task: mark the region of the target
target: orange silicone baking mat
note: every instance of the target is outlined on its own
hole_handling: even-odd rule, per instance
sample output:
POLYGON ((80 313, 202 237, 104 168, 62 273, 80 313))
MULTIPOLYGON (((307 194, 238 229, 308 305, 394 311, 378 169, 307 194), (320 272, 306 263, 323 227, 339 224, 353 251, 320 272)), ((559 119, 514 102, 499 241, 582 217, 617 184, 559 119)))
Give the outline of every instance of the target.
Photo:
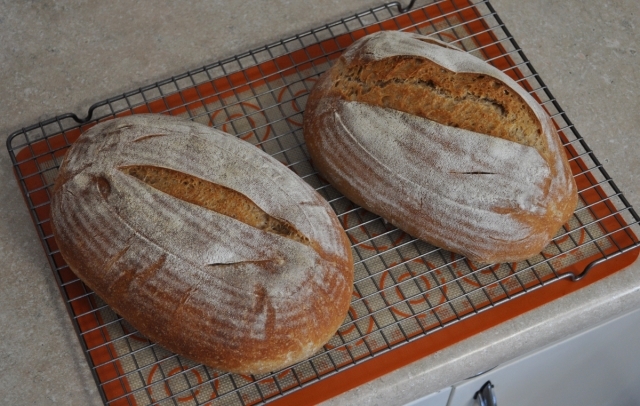
POLYGON ((17 178, 97 384, 106 405, 251 405, 263 403, 313 404, 336 395, 618 271, 638 257, 640 219, 582 139, 488 2, 471 0, 439 0, 405 11, 396 3, 390 3, 240 55, 92 105, 86 120, 67 113, 11 134, 7 143, 17 178), (257 377, 224 373, 180 357, 147 340, 82 283, 66 265, 58 251, 49 221, 50 191, 61 160, 70 144, 93 124, 116 117, 143 113, 158 113, 179 116, 224 130, 268 152, 317 189, 332 205, 351 240, 355 266, 354 294, 347 318, 334 337, 314 356, 289 368, 257 377), (564 143, 579 190, 580 202, 574 214, 543 253, 522 262, 483 266, 415 239, 348 201, 316 173, 305 149, 301 125, 306 98, 315 81, 353 40, 380 30, 416 31, 449 42, 506 72, 534 96, 552 118, 564 143))

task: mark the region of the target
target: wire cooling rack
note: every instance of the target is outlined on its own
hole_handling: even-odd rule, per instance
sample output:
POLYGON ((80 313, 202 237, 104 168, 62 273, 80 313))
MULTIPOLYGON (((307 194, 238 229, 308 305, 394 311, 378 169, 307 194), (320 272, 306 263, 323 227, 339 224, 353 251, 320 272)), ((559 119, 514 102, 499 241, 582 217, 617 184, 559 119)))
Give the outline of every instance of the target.
POLYGON ((398 3, 390 3, 295 36, 94 104, 85 119, 68 113, 12 133, 7 142, 17 178, 105 404, 114 405, 237 405, 251 405, 270 401, 295 404, 319 401, 455 342, 561 295, 552 282, 571 278, 575 289, 622 268, 637 258, 639 218, 573 126, 487 1, 469 0, 433 0, 407 13, 398 3), (355 279, 352 303, 347 317, 337 333, 320 352, 290 368, 259 376, 232 375, 191 362, 166 350, 143 337, 70 272, 56 247, 49 219, 50 190, 65 150, 80 134, 98 122, 129 114, 158 113, 184 117, 232 133, 271 154, 317 189, 332 205, 351 240, 355 264, 355 279), (522 262, 482 266, 413 238, 350 202, 317 175, 305 149, 301 126, 306 98, 318 76, 357 38, 382 29, 416 31, 449 42, 503 70, 533 95, 553 119, 568 154, 581 199, 575 212, 548 247, 538 255, 522 262), (607 267, 599 267, 595 277, 582 279, 591 268, 607 260, 607 267))

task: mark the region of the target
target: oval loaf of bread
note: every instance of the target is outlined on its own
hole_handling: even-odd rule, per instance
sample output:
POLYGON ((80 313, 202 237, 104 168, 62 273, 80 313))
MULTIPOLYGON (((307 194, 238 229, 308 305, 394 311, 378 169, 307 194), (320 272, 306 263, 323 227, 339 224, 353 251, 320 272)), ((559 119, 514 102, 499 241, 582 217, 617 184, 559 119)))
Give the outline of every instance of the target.
POLYGON ((61 254, 72 270, 112 308, 148 338, 173 351, 210 366, 226 371, 256 374, 276 370, 311 356, 332 337, 346 316, 352 294, 353 268, 350 243, 333 210, 313 188, 275 159, 245 141, 200 124, 160 115, 144 115, 115 119, 97 125, 81 136, 68 151, 55 183, 51 206, 54 234, 61 254))
POLYGON ((337 189, 352 201, 418 238, 482 263, 490 263, 522 260, 540 252, 572 214, 577 202, 577 191, 563 148, 550 120, 539 104, 511 78, 483 61, 452 46, 420 35, 386 30, 363 37, 350 46, 329 70, 323 74, 312 90, 304 114, 304 136, 314 166, 337 189))

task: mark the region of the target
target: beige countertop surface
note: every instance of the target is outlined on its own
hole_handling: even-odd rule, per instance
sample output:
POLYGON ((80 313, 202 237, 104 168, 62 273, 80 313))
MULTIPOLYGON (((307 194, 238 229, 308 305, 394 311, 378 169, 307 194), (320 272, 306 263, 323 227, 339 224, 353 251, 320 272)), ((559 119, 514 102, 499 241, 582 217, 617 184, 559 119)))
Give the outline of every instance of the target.
MULTIPOLYGON (((137 1, 46 0, 27 2, 0 2, 0 86, 1 90, 0 129, 3 141, 13 131, 59 114, 73 112, 83 117, 92 103, 257 47, 381 4, 371 0, 326 0, 304 1, 276 0, 242 1, 137 1)), ((493 6, 559 103, 634 208, 640 208, 640 116, 638 100, 640 93, 640 2, 633 0, 598 1, 492 0, 493 6)), ((0 403, 10 405, 90 405, 102 403, 13 174, 7 150, 0 147, 0 377, 0 403)), ((401 404, 440 389, 476 373, 628 311, 640 308, 640 261, 621 272, 353 390, 327 403, 383 405, 401 404)))

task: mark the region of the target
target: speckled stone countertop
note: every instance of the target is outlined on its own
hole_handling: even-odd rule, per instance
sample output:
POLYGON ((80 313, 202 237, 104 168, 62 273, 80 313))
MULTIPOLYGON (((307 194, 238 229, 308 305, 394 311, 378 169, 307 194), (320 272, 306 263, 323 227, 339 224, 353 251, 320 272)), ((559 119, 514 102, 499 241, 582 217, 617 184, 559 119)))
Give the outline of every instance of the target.
MULTIPOLYGON (((298 1, 283 0, 239 1, 129 1, 45 0, 37 2, 0 2, 0 86, 1 90, 0 129, 2 139, 20 128, 68 111, 83 115, 92 103, 257 47, 377 5, 381 1, 363 0, 348 1, 330 0, 298 1)), ((492 0, 493 6, 564 110, 636 210, 640 206, 640 118, 637 98, 640 93, 640 3, 635 0, 602 1, 598 2, 535 0, 528 1, 492 0)), ((54 404, 89 405, 102 403, 14 177, 5 146, 0 149, 0 369, 0 404, 35 405, 54 404)), ((517 356, 631 310, 640 308, 640 261, 603 280, 328 401, 332 404, 401 404, 437 390, 517 356)))

